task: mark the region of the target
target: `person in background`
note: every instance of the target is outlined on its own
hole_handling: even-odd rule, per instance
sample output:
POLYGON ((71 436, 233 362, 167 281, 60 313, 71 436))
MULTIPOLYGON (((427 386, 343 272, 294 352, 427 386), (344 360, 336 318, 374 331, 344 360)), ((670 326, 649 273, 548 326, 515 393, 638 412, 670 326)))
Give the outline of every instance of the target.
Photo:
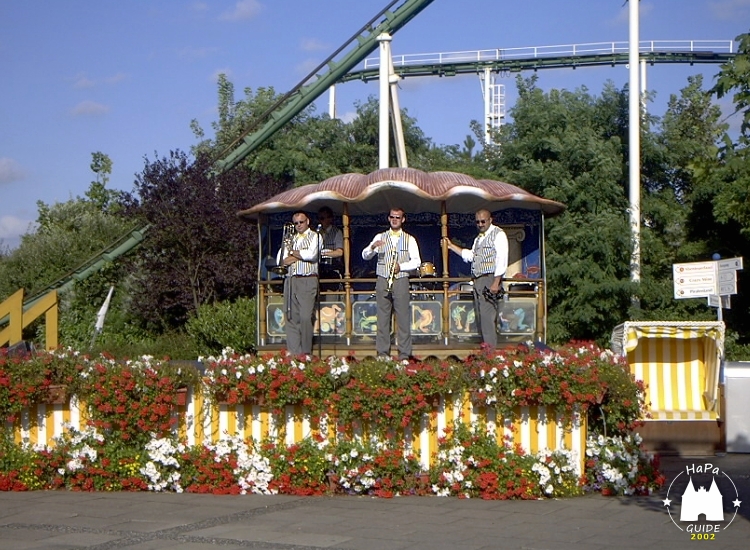
POLYGON ((491 214, 487 209, 480 209, 475 214, 475 221, 479 232, 474 241, 471 249, 465 249, 457 246, 446 236, 443 241, 451 251, 461 256, 465 262, 470 262, 472 275, 475 313, 480 334, 483 342, 493 350, 497 345, 498 313, 497 298, 502 290, 502 281, 508 266, 508 241, 505 232, 498 226, 493 224, 491 214))
POLYGON ((299 211, 291 216, 295 231, 292 243, 284 243, 280 252, 281 261, 288 269, 284 284, 284 299, 286 318, 285 329, 288 353, 295 356, 312 354, 312 344, 316 302, 318 294, 318 267, 319 251, 318 234, 309 227, 310 221, 306 213, 299 211))
POLYGON ((320 263, 323 265, 332 265, 335 269, 343 267, 343 256, 344 252, 343 233, 341 229, 333 225, 333 213, 330 207, 325 206, 319 209, 318 214, 319 230, 322 241, 321 259, 320 263))
POLYGON ((377 279, 375 290, 377 309, 377 321, 376 350, 379 358, 389 357, 391 345, 391 316, 394 311, 397 325, 398 360, 410 359, 412 355, 412 338, 411 334, 409 272, 417 269, 421 264, 420 253, 416 239, 401 229, 407 218, 402 208, 391 208, 388 218, 390 229, 375 236, 369 245, 362 250, 362 259, 369 260, 377 255, 376 275, 377 279))

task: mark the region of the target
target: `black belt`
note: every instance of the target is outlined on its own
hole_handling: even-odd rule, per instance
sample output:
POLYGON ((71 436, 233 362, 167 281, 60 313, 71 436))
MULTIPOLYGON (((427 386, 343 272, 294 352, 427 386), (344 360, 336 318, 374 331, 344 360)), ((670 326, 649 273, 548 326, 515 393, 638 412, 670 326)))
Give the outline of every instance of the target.
POLYGON ((494 276, 494 273, 487 273, 472 277, 472 280, 475 280, 483 277, 490 276, 494 276))
POLYGON ((291 277, 298 278, 317 277, 319 276, 316 274, 311 274, 309 275, 291 275, 291 277))

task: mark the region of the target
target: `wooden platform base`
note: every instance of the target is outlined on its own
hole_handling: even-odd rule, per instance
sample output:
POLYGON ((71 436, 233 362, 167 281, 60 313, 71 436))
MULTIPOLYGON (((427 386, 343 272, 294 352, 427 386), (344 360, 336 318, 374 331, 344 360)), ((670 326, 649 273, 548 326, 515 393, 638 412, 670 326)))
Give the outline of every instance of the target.
MULTIPOLYGON (((480 343, 451 344, 450 346, 443 346, 435 343, 427 344, 413 344, 412 355, 418 359, 436 358, 441 359, 450 358, 463 359, 480 351, 480 343)), ((317 356, 326 357, 333 355, 338 357, 353 356, 359 359, 378 356, 373 344, 357 344, 347 345, 343 342, 322 342, 320 345, 314 341, 312 353, 317 356)), ((275 345, 259 346, 258 351, 262 353, 268 352, 272 353, 281 351, 283 346, 275 345)), ((507 341, 498 343, 498 348, 516 346, 521 342, 513 342, 507 341)), ((398 348, 394 345, 391 349, 391 356, 395 358, 398 354, 398 348)))
MULTIPOLYGON (((412 349, 412 355, 418 359, 436 358, 440 359, 451 358, 462 359, 479 352, 482 343, 478 337, 470 338, 460 341, 451 340, 446 343, 442 337, 435 336, 430 338, 418 337, 414 338, 412 349)), ((321 357, 335 356, 340 357, 352 355, 359 359, 377 356, 374 339, 347 344, 345 337, 335 337, 323 338, 320 343, 316 336, 313 340, 312 354, 321 357)), ((498 349, 503 348, 514 347, 530 340, 528 336, 524 338, 515 336, 511 337, 501 335, 498 339, 498 349)), ((264 345, 258 346, 258 351, 262 353, 276 353, 286 348, 284 343, 275 342, 264 345)), ((391 350, 391 356, 395 358, 398 354, 398 347, 392 343, 391 350)), ((534 346, 543 346, 542 342, 536 341, 534 346)))
POLYGON ((705 420, 671 421, 661 420, 657 421, 648 421, 636 430, 643 437, 643 446, 647 451, 664 455, 697 456, 708 456, 724 451, 724 442, 722 434, 722 423, 718 420, 705 420))

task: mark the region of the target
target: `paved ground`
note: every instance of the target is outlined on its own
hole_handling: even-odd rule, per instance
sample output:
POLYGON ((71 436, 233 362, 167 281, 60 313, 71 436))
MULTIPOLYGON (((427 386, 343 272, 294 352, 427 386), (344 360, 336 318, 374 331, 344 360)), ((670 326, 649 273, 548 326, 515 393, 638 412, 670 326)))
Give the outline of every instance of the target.
POLYGON ((192 550, 250 548, 279 550, 332 548, 359 550, 424 549, 602 549, 651 548, 671 550, 687 548, 750 549, 750 454, 716 457, 663 459, 663 470, 675 481, 671 488, 651 497, 604 497, 597 495, 561 500, 503 502, 430 497, 410 497, 385 500, 366 497, 305 498, 284 496, 216 496, 183 494, 35 492, 23 493, 0 493, 0 550, 75 549, 192 550), (688 478, 686 468, 702 466, 708 461, 720 469, 725 518, 713 540, 692 540, 685 523, 679 521, 679 502, 688 478), (727 476, 736 486, 741 504, 732 522, 735 494, 729 495, 727 476), (662 499, 672 498, 672 521, 662 499))

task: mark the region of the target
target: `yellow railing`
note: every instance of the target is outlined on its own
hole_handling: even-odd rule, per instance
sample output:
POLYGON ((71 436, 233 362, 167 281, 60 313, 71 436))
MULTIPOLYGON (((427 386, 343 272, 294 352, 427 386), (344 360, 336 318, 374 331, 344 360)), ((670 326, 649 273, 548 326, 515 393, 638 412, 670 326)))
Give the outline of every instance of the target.
MULTIPOLYGON (((485 425, 494 433, 498 442, 506 441, 519 446, 529 453, 567 449, 575 452, 578 458, 579 473, 583 472, 586 446, 587 428, 585 415, 576 415, 572 423, 566 423, 564 419, 553 407, 533 406, 516 408, 510 418, 504 418, 493 408, 473 404, 467 396, 442 396, 434 402, 431 410, 424 414, 416 426, 407 428, 393 436, 403 438, 406 447, 415 453, 425 468, 430 466, 438 449, 438 438, 456 422, 485 425)), ((228 435, 259 441, 267 438, 292 444, 312 435, 322 435, 332 442, 337 438, 334 425, 312 419, 301 405, 290 405, 279 415, 271 413, 268 408, 254 404, 229 405, 211 402, 201 393, 190 388, 184 404, 177 407, 173 414, 177 421, 174 432, 181 440, 190 445, 217 442, 228 435)), ((80 430, 86 427, 86 406, 74 398, 63 404, 47 405, 34 405, 21 414, 14 424, 6 424, 6 429, 11 430, 17 442, 24 441, 32 445, 49 444, 69 427, 80 430)), ((366 429, 359 426, 352 435, 363 436, 366 429)))
POLYGON ((58 298, 57 291, 53 290, 36 301, 25 311, 23 303, 24 290, 20 289, 0 304, 0 319, 8 316, 8 325, 0 331, 0 346, 7 345, 13 345, 23 340, 22 331, 40 316, 45 315, 46 341, 46 349, 50 350, 58 347, 58 298))

